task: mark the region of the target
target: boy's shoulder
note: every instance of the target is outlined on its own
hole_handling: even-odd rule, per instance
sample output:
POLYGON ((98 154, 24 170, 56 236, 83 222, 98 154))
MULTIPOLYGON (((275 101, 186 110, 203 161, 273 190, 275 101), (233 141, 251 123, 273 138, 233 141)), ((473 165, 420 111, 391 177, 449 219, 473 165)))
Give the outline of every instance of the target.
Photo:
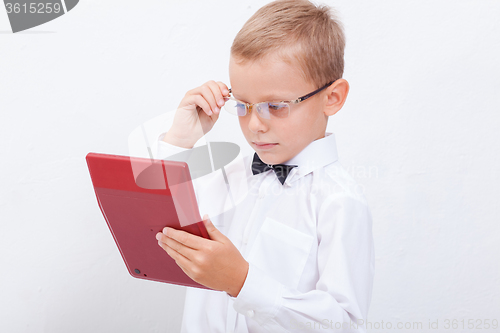
POLYGON ((322 192, 322 196, 328 196, 349 197, 366 203, 365 190, 364 186, 356 181, 353 177, 353 174, 346 169, 339 160, 326 166, 322 172, 318 173, 315 184, 323 184, 324 191, 322 192))
MULTIPOLYGON (((326 164, 319 167, 304 165, 300 171, 292 169, 283 186, 283 190, 291 194, 295 193, 299 195, 305 191, 310 193, 316 200, 321 201, 329 197, 337 197, 335 198, 348 197, 366 204, 365 190, 364 186, 356 181, 354 177, 367 177, 367 173, 374 172, 363 167, 346 169, 336 156, 336 146, 329 159, 324 159, 326 164), (353 175, 352 171, 356 172, 353 175), (300 174, 302 172, 307 174, 300 174)), ((253 153, 248 153, 235 160, 226 167, 227 173, 231 183, 236 180, 251 179, 253 175, 251 169, 251 164, 253 160, 253 153)))
POLYGON ((347 197, 367 203, 364 194, 364 187, 356 182, 353 176, 357 176, 348 171, 354 170, 358 173, 366 173, 365 168, 350 168, 347 170, 340 161, 338 154, 336 138, 334 133, 326 132, 325 137, 314 141, 295 157, 289 160, 286 164, 295 164, 299 165, 299 169, 291 176, 290 185, 302 178, 304 180, 298 183, 302 186, 309 186, 312 194, 316 195, 316 200, 320 200, 327 197, 347 197))

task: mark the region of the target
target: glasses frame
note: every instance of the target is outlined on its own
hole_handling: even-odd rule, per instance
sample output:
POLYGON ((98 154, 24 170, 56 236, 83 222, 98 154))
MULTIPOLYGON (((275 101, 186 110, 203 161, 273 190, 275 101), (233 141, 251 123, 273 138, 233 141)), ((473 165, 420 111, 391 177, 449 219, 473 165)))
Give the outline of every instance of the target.
MULTIPOLYGON (((333 80, 322 87, 314 91, 296 99, 292 100, 277 101, 273 101, 254 103, 247 103, 243 101, 237 99, 233 97, 224 97, 224 99, 228 100, 230 99, 245 105, 245 114, 240 116, 241 117, 248 115, 253 107, 260 104, 265 104, 272 103, 276 104, 281 103, 288 104, 288 114, 285 118, 289 117, 290 111, 290 104, 297 104, 302 102, 313 96, 328 87, 332 84, 338 80, 333 80)), ((232 94, 232 88, 229 88, 229 94, 232 94)), ((260 117, 265 118, 258 112, 257 112, 260 117)), ((270 119, 269 117, 265 119, 270 119)))

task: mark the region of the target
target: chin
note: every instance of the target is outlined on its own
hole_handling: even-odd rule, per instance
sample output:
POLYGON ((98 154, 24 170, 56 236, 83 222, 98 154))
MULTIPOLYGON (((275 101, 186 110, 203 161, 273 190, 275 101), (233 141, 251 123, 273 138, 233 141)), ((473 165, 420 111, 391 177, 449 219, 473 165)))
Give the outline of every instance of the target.
POLYGON ((268 152, 257 152, 256 150, 256 152, 261 160, 265 163, 274 165, 275 164, 279 164, 284 163, 282 162, 286 160, 280 158, 275 154, 268 152))

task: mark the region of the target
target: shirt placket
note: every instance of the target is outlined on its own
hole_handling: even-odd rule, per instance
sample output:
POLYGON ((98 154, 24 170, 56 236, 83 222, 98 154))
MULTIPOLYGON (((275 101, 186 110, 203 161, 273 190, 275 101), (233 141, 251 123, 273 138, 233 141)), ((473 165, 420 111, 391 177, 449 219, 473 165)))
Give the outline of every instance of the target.
POLYGON ((248 220, 243 232, 242 237, 242 242, 243 252, 247 253, 247 246, 251 233, 256 222, 255 220, 257 216, 256 216, 261 210, 261 205, 267 194, 268 189, 272 182, 276 180, 272 177, 275 174, 268 174, 265 178, 260 185, 256 201, 253 209, 248 220))
MULTIPOLYGON (((261 183, 259 187, 258 193, 255 205, 251 213, 249 218, 243 231, 241 248, 241 252, 244 258, 246 258, 247 246, 250 234, 255 224, 255 219, 257 214, 260 209, 260 205, 265 198, 267 194, 267 190, 274 180, 273 174, 269 175, 266 175, 265 179, 261 183)), ((226 332, 231 333, 235 332, 236 328, 238 312, 234 310, 233 304, 235 299, 228 298, 228 304, 226 322, 226 332)))

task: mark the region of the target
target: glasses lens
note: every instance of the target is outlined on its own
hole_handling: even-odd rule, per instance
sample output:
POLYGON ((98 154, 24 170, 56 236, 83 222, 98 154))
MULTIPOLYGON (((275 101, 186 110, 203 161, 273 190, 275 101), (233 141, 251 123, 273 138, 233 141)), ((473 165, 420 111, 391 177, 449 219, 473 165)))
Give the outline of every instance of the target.
POLYGON ((289 113, 289 105, 286 103, 268 103, 268 110, 270 115, 274 118, 284 118, 288 117, 289 113))
POLYGON ((288 117, 289 113, 289 105, 286 103, 260 103, 255 105, 257 109, 258 113, 261 117, 266 119, 277 118, 284 118, 288 117))
POLYGON ((268 103, 258 103, 260 104, 255 104, 254 107, 258 113, 260 117, 267 119, 270 119, 269 109, 268 107, 268 103))
POLYGON ((246 108, 245 104, 236 101, 232 99, 225 98, 225 103, 224 108, 230 113, 234 115, 240 116, 244 116, 246 113, 246 108))

